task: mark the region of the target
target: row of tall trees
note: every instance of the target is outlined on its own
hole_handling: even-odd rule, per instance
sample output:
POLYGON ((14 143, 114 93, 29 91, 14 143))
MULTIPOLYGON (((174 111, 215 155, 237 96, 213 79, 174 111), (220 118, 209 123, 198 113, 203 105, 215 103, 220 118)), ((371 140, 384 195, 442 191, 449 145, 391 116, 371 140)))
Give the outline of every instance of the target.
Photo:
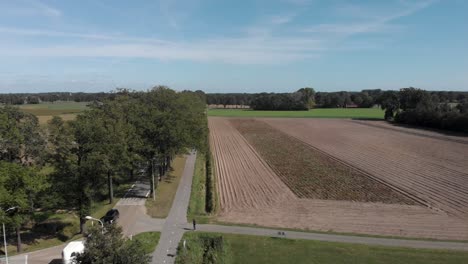
MULTIPOLYGON (((254 109, 257 104, 265 105, 270 101, 272 105, 261 107, 266 109, 293 108, 303 109, 296 105, 297 101, 294 93, 254 93, 250 94, 242 93, 227 93, 223 94, 217 93, 206 94, 206 101, 208 105, 221 105, 225 108, 229 105, 247 105, 254 109), (284 102, 289 102, 293 105, 288 106, 284 106, 284 102)), ((381 97, 384 92, 380 89, 374 89, 372 90, 363 90, 360 92, 349 92, 345 91, 335 92, 318 92, 313 95, 314 107, 321 108, 338 108, 353 107, 368 108, 380 105, 381 97)), ((431 97, 437 98, 438 101, 446 103, 455 102, 461 102, 468 97, 468 92, 444 91, 428 91, 431 97)))
POLYGON ((135 92, 121 89, 113 97, 91 105, 90 109, 77 116, 76 120, 66 122, 59 117, 54 117, 43 131, 39 126, 36 117, 26 114, 11 106, 0 106, 0 208, 20 207, 18 213, 6 215, 0 209, 0 216, 5 216, 8 225, 17 227, 18 233, 21 225, 27 222, 35 208, 50 209, 70 209, 76 211, 80 219, 80 231, 84 232, 85 216, 89 215, 92 203, 107 198, 112 202, 114 181, 123 181, 132 179, 138 171, 143 169, 148 172, 148 178, 153 170, 156 175, 153 190, 157 185, 157 181, 165 176, 175 156, 193 148, 204 151, 207 145, 207 123, 205 109, 205 103, 199 93, 185 91, 176 92, 166 87, 158 86, 146 92, 135 92), (43 166, 51 167, 54 171, 47 175, 38 173, 43 166))
POLYGON ((468 97, 459 96, 456 103, 452 103, 434 93, 428 92, 420 89, 409 87, 411 88, 404 88, 399 91, 387 91, 383 93, 379 100, 382 108, 385 110, 385 119, 389 120, 393 120, 399 123, 456 131, 468 132, 468 97))
POLYGON ((255 110, 307 110, 313 108, 315 104, 315 100, 314 98, 315 92, 313 88, 303 88, 293 93, 263 93, 256 95, 250 103, 250 107, 255 110))

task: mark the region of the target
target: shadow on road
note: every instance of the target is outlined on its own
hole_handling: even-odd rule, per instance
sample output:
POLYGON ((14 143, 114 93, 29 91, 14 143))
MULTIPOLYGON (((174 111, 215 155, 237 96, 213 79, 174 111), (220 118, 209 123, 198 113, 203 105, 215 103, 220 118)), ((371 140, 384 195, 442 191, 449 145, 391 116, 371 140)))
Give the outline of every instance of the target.
POLYGON ((62 264, 62 260, 60 259, 54 259, 50 262, 48 263, 50 264, 62 264))

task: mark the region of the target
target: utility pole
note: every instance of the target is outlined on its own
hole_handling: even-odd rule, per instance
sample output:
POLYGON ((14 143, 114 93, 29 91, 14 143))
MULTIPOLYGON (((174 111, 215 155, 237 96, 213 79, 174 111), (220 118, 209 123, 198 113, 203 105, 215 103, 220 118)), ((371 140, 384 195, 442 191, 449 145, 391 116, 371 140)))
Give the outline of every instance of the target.
POLYGON ((7 245, 6 237, 5 226, 4 221, 3 220, 2 227, 3 225, 3 230, 4 244, 4 248, 5 256, 6 264, 8 264, 8 260, 7 245))
MULTIPOLYGON (((4 244, 4 248, 6 264, 10 263, 9 262, 8 259, 7 244, 5 228, 4 217, 3 215, 2 224, 3 230, 4 244)), ((5 213, 8 213, 9 211, 17 209, 19 207, 12 207, 6 210, 5 209, 5 213)), ((3 210, 1 207, 0 210, 3 210)))

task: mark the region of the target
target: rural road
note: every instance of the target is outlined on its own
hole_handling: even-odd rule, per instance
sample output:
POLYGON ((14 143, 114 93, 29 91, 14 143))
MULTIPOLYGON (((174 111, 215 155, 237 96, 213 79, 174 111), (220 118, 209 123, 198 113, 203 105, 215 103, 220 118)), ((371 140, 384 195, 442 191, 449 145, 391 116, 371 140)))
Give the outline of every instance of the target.
POLYGON ((381 238, 360 236, 340 235, 291 231, 282 231, 285 235, 278 235, 279 229, 253 228, 236 226, 214 225, 206 225, 202 224, 197 226, 197 230, 208 232, 228 233, 232 234, 251 235, 273 237, 278 237, 294 239, 299 239, 323 241, 334 242, 351 243, 371 245, 414 248, 435 249, 448 249, 453 250, 468 251, 468 243, 416 240, 381 238))
POLYGON ((190 230, 187 226, 187 217, 186 215, 189 203, 196 156, 196 152, 192 151, 190 155, 188 155, 181 180, 177 189, 175 198, 168 216, 164 224, 158 246, 153 254, 152 263, 164 264, 167 263, 174 263, 178 244, 186 230, 190 230))

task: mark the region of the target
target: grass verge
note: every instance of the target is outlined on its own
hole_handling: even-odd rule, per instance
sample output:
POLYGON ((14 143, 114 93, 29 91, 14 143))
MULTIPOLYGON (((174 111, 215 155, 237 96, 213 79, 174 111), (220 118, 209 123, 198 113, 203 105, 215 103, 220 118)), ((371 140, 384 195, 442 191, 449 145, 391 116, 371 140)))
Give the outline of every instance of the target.
POLYGON ((195 232, 189 232, 184 235, 183 240, 186 239, 186 250, 181 243, 176 263, 204 263, 213 255, 218 263, 342 263, 413 263, 417 264, 456 263, 466 263, 468 259, 468 252, 441 250, 418 249, 394 247, 373 246, 345 243, 326 242, 307 240, 301 240, 241 235, 195 232), (218 241, 215 243, 208 243, 204 241, 218 241))
POLYGON ((196 159, 191 191, 191 195, 187 215, 190 222, 193 218, 200 224, 214 223, 214 219, 217 209, 219 208, 216 187, 216 178, 214 174, 213 163, 212 161, 207 168, 207 155, 199 152, 197 155, 196 159), (207 169, 211 169, 212 173, 207 175, 207 169), (211 205, 207 206, 208 199, 211 199, 211 205), (211 177, 211 182, 208 182, 208 177, 211 177), (211 212, 207 211, 210 206, 211 212))
POLYGON ((196 219, 200 223, 204 222, 200 219, 202 219, 208 216, 205 211, 206 195, 206 175, 205 160, 205 156, 198 153, 196 158, 194 172, 191 189, 191 195, 187 215, 188 219, 196 219))
POLYGON ((246 109, 208 109, 208 116, 237 117, 273 117, 296 118, 349 118, 372 119, 384 119, 384 111, 379 108, 318 108, 307 111, 262 111, 246 109))
POLYGON ((131 239, 141 242, 143 248, 146 254, 149 254, 155 251, 156 247, 158 244, 160 237, 160 232, 145 232, 136 235, 131 239))
POLYGON ((173 202, 180 180, 185 166, 186 156, 179 156, 174 159, 174 161, 172 165, 172 169, 166 177, 158 184, 156 192, 156 200, 151 199, 147 199, 146 203, 147 213, 150 216, 154 218, 166 218, 169 212, 173 202))

